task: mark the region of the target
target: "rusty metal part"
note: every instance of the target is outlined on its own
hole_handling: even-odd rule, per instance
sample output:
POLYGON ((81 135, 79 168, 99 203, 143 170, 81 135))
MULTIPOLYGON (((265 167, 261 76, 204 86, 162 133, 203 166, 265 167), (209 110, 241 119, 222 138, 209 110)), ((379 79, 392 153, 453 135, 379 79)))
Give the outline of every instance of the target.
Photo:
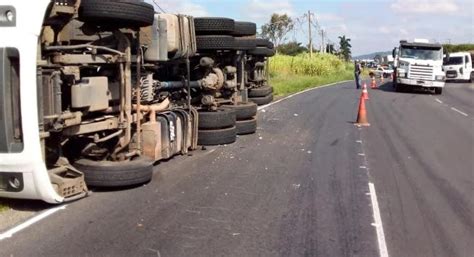
POLYGON ((160 112, 164 111, 168 109, 170 104, 170 100, 168 98, 158 104, 152 105, 141 105, 139 108, 138 105, 133 105, 134 110, 135 110, 138 112, 142 112, 149 113, 149 118, 151 122, 156 122, 156 115, 159 111, 160 112))
POLYGON ((80 125, 76 126, 69 127, 64 129, 63 134, 66 136, 74 136, 78 135, 89 134, 106 130, 120 129, 119 123, 120 124, 118 119, 114 117, 101 121, 88 123, 84 123, 80 125))
POLYGON ((89 55, 77 54, 59 54, 52 57, 52 61, 54 64, 71 65, 97 64, 109 64, 114 63, 123 62, 123 59, 116 55, 101 54, 97 55, 87 54, 89 55))
POLYGON ((96 55, 97 50, 101 50, 120 55, 120 56, 124 56, 128 53, 124 52, 123 52, 107 47, 88 44, 80 44, 80 45, 60 46, 46 46, 44 50, 51 51, 70 50, 74 50, 88 48, 92 49, 93 55, 96 55))
POLYGON ((73 167, 69 163, 65 158, 60 158, 57 164, 57 167, 52 169, 48 171, 49 176, 55 190, 59 195, 68 199, 65 201, 70 201, 84 197, 88 194, 88 189, 85 182, 84 178, 84 174, 73 167))

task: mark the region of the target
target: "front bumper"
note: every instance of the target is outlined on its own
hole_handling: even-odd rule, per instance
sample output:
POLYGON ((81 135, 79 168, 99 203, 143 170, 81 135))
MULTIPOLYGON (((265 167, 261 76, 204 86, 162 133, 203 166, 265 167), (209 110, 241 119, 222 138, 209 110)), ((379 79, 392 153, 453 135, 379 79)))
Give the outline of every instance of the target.
POLYGON ((397 78, 397 83, 400 84, 416 87, 431 88, 443 88, 445 85, 445 81, 436 81, 424 80, 420 80, 404 78, 397 78))

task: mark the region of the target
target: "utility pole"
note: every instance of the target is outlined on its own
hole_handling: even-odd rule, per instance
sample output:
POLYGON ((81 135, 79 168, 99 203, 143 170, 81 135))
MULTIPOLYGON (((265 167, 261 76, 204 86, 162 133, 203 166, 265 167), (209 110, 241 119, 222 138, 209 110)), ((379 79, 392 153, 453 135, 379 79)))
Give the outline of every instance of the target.
POLYGON ((308 15, 307 13, 308 19, 308 23, 309 39, 309 46, 310 54, 310 58, 312 58, 313 54, 312 36, 312 31, 311 24, 312 26, 311 19, 311 15, 312 15, 310 10, 308 10, 308 15))
POLYGON ((325 43, 325 33, 324 29, 321 29, 321 42, 322 40, 321 47, 321 52, 324 53, 326 52, 325 43))

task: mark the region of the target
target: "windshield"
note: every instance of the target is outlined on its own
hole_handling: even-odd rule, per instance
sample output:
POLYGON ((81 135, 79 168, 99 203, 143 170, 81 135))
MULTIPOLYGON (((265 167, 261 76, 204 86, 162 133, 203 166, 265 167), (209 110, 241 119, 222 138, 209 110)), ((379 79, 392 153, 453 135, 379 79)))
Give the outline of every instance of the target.
POLYGON ((443 65, 458 65, 463 64, 463 57, 451 57, 448 59, 446 58, 443 65))
POLYGON ((401 48, 401 58, 409 58, 423 60, 441 60, 442 58, 442 49, 440 48, 418 47, 419 46, 412 46, 408 47, 405 47, 401 48))

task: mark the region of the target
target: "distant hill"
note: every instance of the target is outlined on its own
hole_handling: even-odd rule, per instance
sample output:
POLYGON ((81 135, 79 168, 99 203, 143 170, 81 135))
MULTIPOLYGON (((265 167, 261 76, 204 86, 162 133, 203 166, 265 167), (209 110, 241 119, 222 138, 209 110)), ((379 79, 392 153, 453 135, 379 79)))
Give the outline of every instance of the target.
POLYGON ((352 58, 355 59, 359 59, 357 60, 368 59, 375 59, 373 58, 377 55, 383 55, 381 56, 387 55, 391 55, 392 53, 391 51, 388 51, 384 52, 377 52, 364 55, 356 56, 352 58))

